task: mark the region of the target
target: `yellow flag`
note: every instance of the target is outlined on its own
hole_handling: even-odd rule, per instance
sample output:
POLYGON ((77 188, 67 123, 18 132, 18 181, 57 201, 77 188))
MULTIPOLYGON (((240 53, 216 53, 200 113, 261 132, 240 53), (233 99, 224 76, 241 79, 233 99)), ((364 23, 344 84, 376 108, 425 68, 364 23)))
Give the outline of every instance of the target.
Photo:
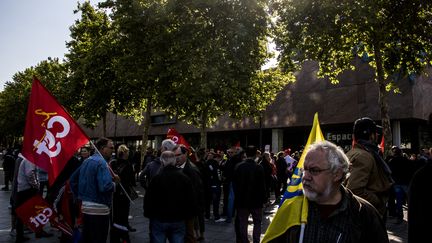
POLYGON ((306 153, 309 148, 309 145, 319 141, 324 141, 324 137, 321 130, 318 119, 318 114, 315 112, 313 125, 308 139, 305 148, 295 169, 291 180, 283 197, 282 202, 267 230, 262 241, 264 243, 268 242, 286 232, 290 227, 307 222, 308 208, 308 201, 303 195, 300 170, 303 166, 306 153))

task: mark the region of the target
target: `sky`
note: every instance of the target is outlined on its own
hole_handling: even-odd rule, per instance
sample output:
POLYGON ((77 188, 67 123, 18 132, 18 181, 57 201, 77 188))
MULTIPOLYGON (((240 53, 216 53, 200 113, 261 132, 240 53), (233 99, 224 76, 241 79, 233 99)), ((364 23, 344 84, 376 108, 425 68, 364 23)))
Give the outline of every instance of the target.
MULTIPOLYGON (((0 0, 0 91, 4 90, 4 85, 6 81, 12 81, 12 76, 16 73, 36 65, 49 57, 63 59, 66 52, 67 54, 66 42, 70 40, 70 34, 69 27, 73 25, 75 20, 79 18, 79 14, 73 13, 77 6, 77 2, 83 2, 86 0, 0 0)), ((271 60, 265 67, 274 65, 275 60, 271 60)), ((89 0, 93 5, 103 0, 89 0)))
MULTIPOLYGON (((72 13, 76 9, 78 0, 0 0, 0 91, 4 90, 4 85, 6 81, 11 81, 14 74, 25 69, 36 65, 49 57, 63 59, 64 55, 67 51, 66 42, 70 40, 70 34, 69 27, 73 25, 75 20, 79 18, 79 14, 72 13)), ((100 1, 92 0, 90 2, 93 4, 100 1)), ((80 3, 85 0, 79 0, 80 3)))

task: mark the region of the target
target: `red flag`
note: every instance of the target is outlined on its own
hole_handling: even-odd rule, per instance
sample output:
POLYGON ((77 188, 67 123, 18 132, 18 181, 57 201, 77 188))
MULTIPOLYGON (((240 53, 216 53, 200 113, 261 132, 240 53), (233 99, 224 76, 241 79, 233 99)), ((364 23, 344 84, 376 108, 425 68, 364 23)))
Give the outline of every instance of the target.
POLYGON ((17 216, 21 219, 23 223, 30 227, 32 231, 37 232, 41 230, 46 224, 52 220, 57 217, 55 212, 49 205, 41 196, 38 194, 28 200, 17 208, 16 211, 17 216))
POLYGON ((382 135, 382 138, 380 143, 379 148, 382 154, 384 154, 385 142, 384 135, 382 135))
POLYGON ((26 159, 48 172, 50 185, 54 182, 55 178, 59 175, 67 162, 80 147, 87 143, 89 139, 79 126, 63 107, 57 101, 41 83, 35 78, 34 78, 27 112, 22 154, 26 159))
POLYGON ((170 127, 167 133, 167 138, 168 138, 174 141, 175 143, 184 145, 185 146, 189 149, 190 147, 189 143, 184 139, 184 137, 177 132, 176 129, 170 127))

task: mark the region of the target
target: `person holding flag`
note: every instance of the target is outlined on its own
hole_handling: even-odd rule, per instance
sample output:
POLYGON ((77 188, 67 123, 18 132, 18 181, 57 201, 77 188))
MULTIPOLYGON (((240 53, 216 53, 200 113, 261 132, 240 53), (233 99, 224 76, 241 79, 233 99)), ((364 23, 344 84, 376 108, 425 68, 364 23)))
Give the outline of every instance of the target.
MULTIPOLYGON (((367 236, 361 234, 357 235, 359 227, 363 227, 361 232, 365 232, 372 237, 375 235, 370 232, 383 229, 382 225, 368 233, 366 225, 356 223, 349 225, 351 217, 356 215, 349 215, 357 212, 357 216, 368 216, 375 218, 373 210, 365 210, 356 212, 348 211, 347 199, 351 193, 342 186, 342 182, 347 173, 348 163, 346 157, 342 151, 333 144, 327 142, 323 143, 324 139, 318 120, 317 112, 314 117, 313 125, 308 140, 282 200, 280 206, 266 232, 262 241, 263 243, 274 242, 363 242, 360 240, 367 236), (330 229, 337 229, 336 223, 338 219, 345 220, 347 225, 344 232, 335 233, 337 238, 334 240, 326 239, 318 237, 326 237, 330 229), (327 230, 321 231, 321 226, 327 230), (311 148, 311 155, 309 155, 309 148, 311 148), (303 183, 307 185, 304 190, 303 183), (317 143, 317 145, 312 146, 310 145, 317 143), (316 211, 309 213, 312 210, 316 211)), ((384 227, 384 236, 382 236, 382 241, 370 240, 373 242, 388 242, 388 238, 384 227)), ((355 198, 351 203, 355 203, 363 200, 355 198)))
MULTIPOLYGON (((38 193, 39 187, 39 182, 37 174, 37 170, 35 165, 26 159, 22 159, 22 161, 19 166, 16 180, 17 184, 16 208, 18 208, 38 193)), ((16 222, 16 243, 24 242, 30 239, 24 236, 24 219, 18 218, 16 222)), ((49 237, 53 235, 53 234, 45 232, 43 229, 35 233, 37 238, 45 237, 49 237)))
MULTIPOLYGON (((37 202, 44 205, 49 205, 41 196, 33 192, 37 186, 37 176, 33 175, 35 166, 39 167, 48 172, 48 181, 51 186, 63 170, 65 166, 77 149, 88 142, 89 138, 75 121, 35 76, 34 76, 27 110, 22 152, 21 150, 22 163, 19 167, 19 175, 17 180, 17 204, 14 209, 19 220, 37 232, 36 236, 39 237, 51 236, 40 229, 41 227, 32 228, 32 216, 39 214, 38 210, 33 202, 37 202)), ((26 239, 24 238, 17 227, 17 243, 26 239)), ((55 228, 58 224, 55 222, 55 217, 51 217, 50 221, 55 228)))
POLYGON ((80 168, 73 173, 70 179, 70 185, 74 196, 82 201, 81 210, 83 214, 83 227, 82 238, 83 242, 106 242, 110 223, 110 210, 115 184, 114 180, 119 182, 119 177, 113 173, 106 162, 110 160, 114 147, 113 141, 106 138, 99 138, 96 142, 96 148, 98 152, 86 159, 83 163, 80 168))
MULTIPOLYGON (((304 230, 303 242, 335 242, 339 243, 346 242, 373 242, 382 243, 389 242, 385 226, 377 210, 369 203, 365 200, 355 195, 349 190, 342 185, 348 173, 349 161, 347 157, 341 149, 332 143, 327 141, 323 141, 312 144, 309 148, 306 154, 303 167, 300 169, 302 176, 303 191, 308 209, 307 223, 304 230)), ((300 227, 292 227, 279 236, 268 242, 300 242, 300 227)), ((291 215, 284 215, 288 217, 291 215)))

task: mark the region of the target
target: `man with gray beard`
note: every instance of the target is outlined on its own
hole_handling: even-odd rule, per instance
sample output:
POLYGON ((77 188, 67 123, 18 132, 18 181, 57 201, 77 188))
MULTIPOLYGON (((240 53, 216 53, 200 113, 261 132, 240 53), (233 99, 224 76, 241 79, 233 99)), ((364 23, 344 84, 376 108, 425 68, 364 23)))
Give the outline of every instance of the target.
MULTIPOLYGON (((369 203, 365 200, 355 195, 348 189, 342 185, 348 173, 349 161, 347 157, 341 149, 332 143, 327 141, 323 141, 311 145, 307 152, 302 170, 302 176, 303 190, 305 198, 308 202, 308 215, 303 238, 304 243, 320 242, 355 243, 366 242, 385 243, 389 242, 385 226, 377 210, 369 203)), ((290 228, 282 235, 269 242, 298 242, 300 235, 300 226, 295 226, 290 228)))

